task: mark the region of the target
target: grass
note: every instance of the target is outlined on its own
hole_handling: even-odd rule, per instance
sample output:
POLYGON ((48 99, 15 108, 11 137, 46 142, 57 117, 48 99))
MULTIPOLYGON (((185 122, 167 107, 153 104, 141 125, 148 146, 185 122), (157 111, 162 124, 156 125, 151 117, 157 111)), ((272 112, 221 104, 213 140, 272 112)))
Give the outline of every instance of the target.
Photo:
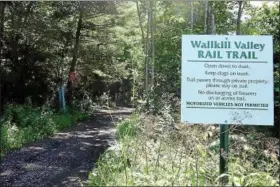
POLYGON ((60 113, 56 113, 50 109, 46 107, 38 108, 34 108, 30 106, 26 105, 9 105, 6 109, 2 118, 1 123, 1 154, 2 156, 8 151, 22 147, 25 144, 34 141, 36 141, 70 126, 74 124, 78 121, 82 121, 88 118, 88 114, 82 113, 75 111, 70 111, 64 114, 60 113))
POLYGON ((119 140, 123 139, 127 137, 131 137, 135 136, 138 130, 139 124, 138 116, 137 115, 133 115, 128 119, 126 119, 122 121, 118 124, 117 125, 117 131, 116 135, 119 140))
MULTIPOLYGON (((116 144, 110 148, 102 155, 97 163, 97 167, 89 174, 88 186, 122 186, 126 185, 159 186, 216 186, 220 185, 220 178, 225 176, 219 174, 219 126, 204 126, 198 125, 186 126, 174 123, 173 125, 172 120, 168 121, 166 117, 159 116, 137 115, 133 115, 132 117, 121 122, 117 126, 117 133, 118 140, 116 144)), ((229 166, 229 172, 225 174, 228 178, 227 185, 242 186, 279 186, 279 162, 275 156, 275 149, 261 146, 265 139, 264 135, 254 131, 250 133, 254 136, 253 142, 250 136, 245 136, 239 133, 232 128, 230 134, 230 151, 228 156, 229 166)))

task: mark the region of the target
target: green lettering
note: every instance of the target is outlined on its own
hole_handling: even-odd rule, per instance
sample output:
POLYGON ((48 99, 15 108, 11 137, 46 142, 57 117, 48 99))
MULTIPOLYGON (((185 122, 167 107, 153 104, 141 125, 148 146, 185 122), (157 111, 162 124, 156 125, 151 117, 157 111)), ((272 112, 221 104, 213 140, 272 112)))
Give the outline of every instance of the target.
POLYGON ((191 41, 191 43, 194 49, 195 48, 199 48, 201 43, 201 41, 191 41))
POLYGON ((228 57, 229 59, 232 58, 231 55, 232 51, 226 51, 227 55, 227 59, 228 57))
POLYGON ((259 59, 255 56, 255 52, 252 52, 253 57, 251 58, 254 59, 259 59))
MULTIPOLYGON (((246 52, 242 52, 240 58, 242 59, 243 58, 247 59, 248 58, 246 52)), ((248 52, 248 53, 250 57, 250 52, 248 52)))
POLYGON ((233 51, 233 59, 238 59, 238 52, 237 51, 233 51))
POLYGON ((213 58, 212 53, 211 55, 211 51, 207 51, 206 54, 205 58, 213 58))
POLYGON ((204 51, 199 50, 198 53, 198 58, 204 58, 204 51))

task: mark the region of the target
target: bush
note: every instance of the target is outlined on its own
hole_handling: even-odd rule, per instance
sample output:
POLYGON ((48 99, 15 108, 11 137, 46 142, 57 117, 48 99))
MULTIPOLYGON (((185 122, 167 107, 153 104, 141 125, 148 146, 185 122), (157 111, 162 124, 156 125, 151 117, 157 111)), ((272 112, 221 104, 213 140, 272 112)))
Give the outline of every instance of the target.
MULTIPOLYGON (((219 146, 216 150, 216 144, 219 140, 219 128, 215 126, 188 125, 174 124, 174 120, 169 119, 170 116, 166 110, 162 116, 135 115, 128 119, 121 122, 117 125, 117 134, 119 134, 119 141, 108 149, 100 158, 97 163, 97 167, 89 174, 88 186, 121 186, 125 185, 132 186, 213 186, 220 186, 220 178, 224 176, 219 174, 219 146)), ((249 136, 242 136, 236 133, 231 135, 229 161, 229 170, 227 174, 229 181, 224 185, 245 186, 277 186, 279 170, 280 165, 278 160, 272 156, 264 157, 263 153, 264 149, 256 142, 263 142, 262 137, 257 134, 252 134, 256 137, 252 142, 249 136)))
POLYGON ((127 137, 131 137, 136 135, 136 133, 139 129, 139 121, 136 115, 134 115, 127 119, 126 119, 118 124, 117 123, 117 128, 116 135, 118 139, 123 139, 127 137))
POLYGON ((56 113, 47 107, 35 108, 25 105, 9 105, 6 109, 3 115, 1 122, 1 154, 3 154, 11 149, 20 148, 23 144, 41 139, 45 137, 72 125, 78 121, 84 120, 88 118, 88 114, 80 113, 75 111, 71 111, 65 114, 56 113))

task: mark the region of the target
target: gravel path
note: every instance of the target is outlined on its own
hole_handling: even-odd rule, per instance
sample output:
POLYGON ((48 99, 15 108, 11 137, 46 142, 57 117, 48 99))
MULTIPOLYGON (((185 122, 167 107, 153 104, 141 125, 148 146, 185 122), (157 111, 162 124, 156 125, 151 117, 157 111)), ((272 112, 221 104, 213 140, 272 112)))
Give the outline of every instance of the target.
POLYGON ((85 186, 85 181, 87 180, 88 174, 94 166, 94 164, 98 158, 105 150, 114 139, 114 123, 118 121, 120 118, 124 118, 131 114, 132 109, 126 108, 119 108, 116 110, 100 110, 85 122, 80 123, 70 128, 38 142, 32 143, 23 147, 20 150, 9 153, 2 159, 0 167, 0 186, 28 186, 32 187, 39 186, 85 186))

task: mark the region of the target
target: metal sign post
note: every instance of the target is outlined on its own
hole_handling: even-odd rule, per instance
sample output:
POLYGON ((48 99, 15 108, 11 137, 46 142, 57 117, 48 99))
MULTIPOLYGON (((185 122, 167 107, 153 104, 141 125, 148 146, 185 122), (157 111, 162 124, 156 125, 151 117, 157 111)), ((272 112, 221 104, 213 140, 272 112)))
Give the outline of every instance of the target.
MULTIPOLYGON (((229 149, 229 143, 228 145, 229 137, 229 126, 227 125, 220 125, 220 174, 224 174, 227 173, 228 169, 227 162, 227 157, 229 149)), ((227 177, 223 177, 221 181, 222 184, 228 182, 228 178, 227 177)))

